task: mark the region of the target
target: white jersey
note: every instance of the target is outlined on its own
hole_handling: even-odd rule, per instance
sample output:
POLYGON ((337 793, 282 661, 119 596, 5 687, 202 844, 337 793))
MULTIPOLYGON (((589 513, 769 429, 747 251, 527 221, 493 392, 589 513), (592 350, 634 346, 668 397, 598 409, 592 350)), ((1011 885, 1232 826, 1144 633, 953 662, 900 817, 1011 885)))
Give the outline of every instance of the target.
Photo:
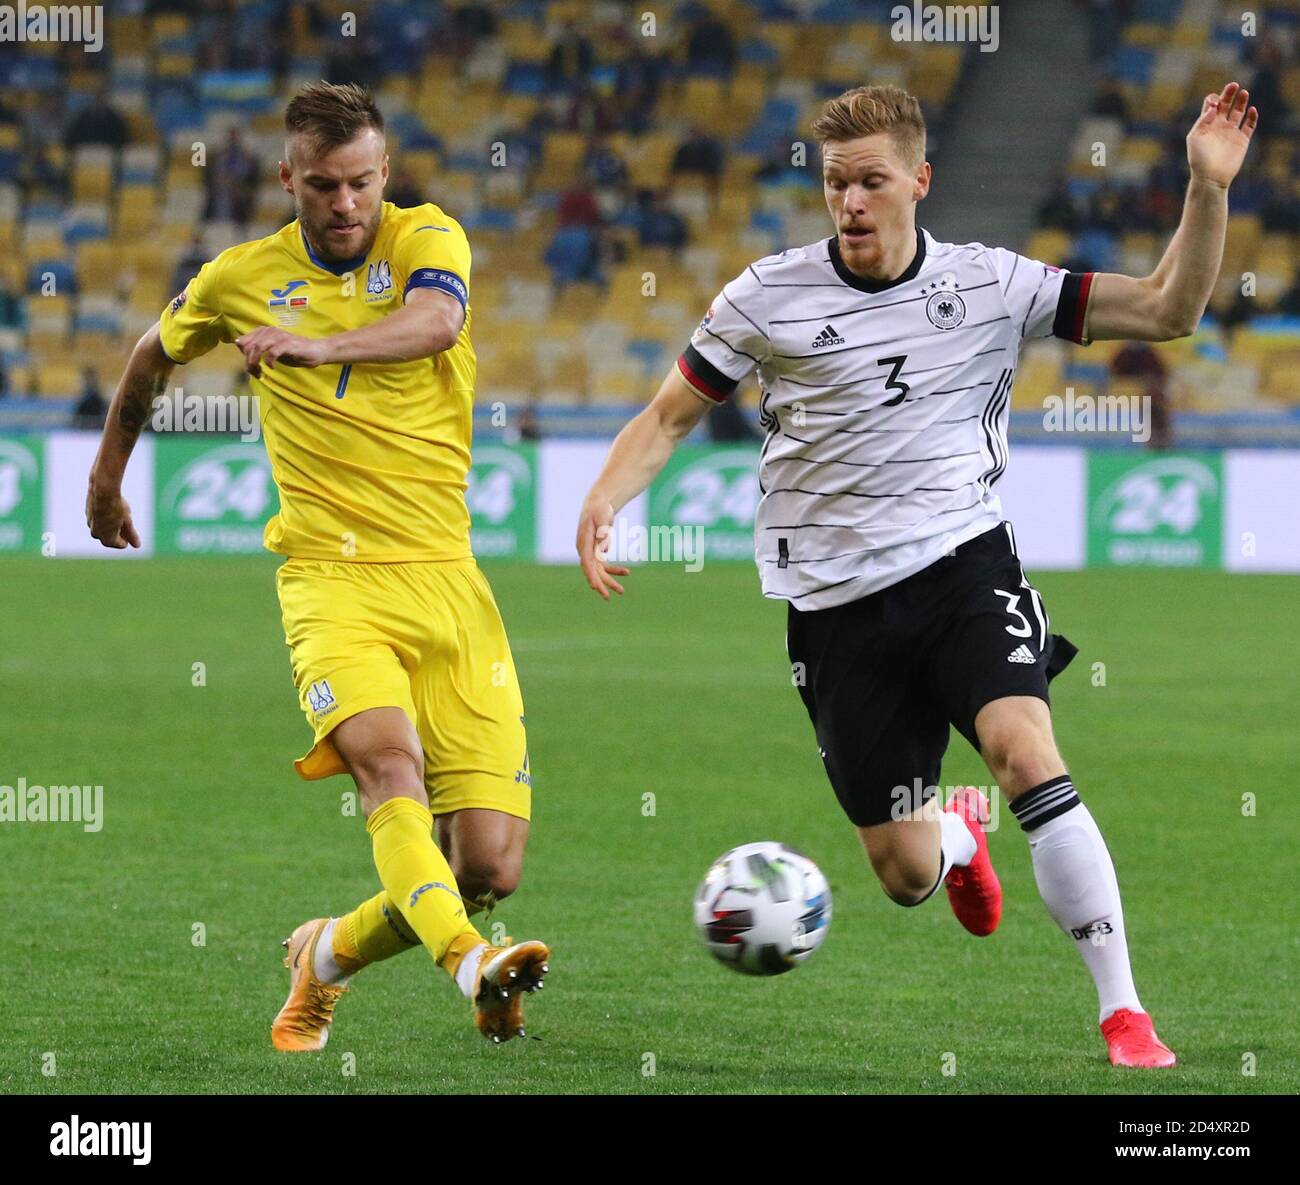
POLYGON ((843 264, 836 236, 759 260, 723 288, 677 362, 680 373, 702 397, 721 402, 755 369, 761 389, 760 417, 767 434, 760 462, 761 499, 755 523, 755 552, 765 596, 789 600, 799 609, 818 609, 852 601, 896 583, 1003 520, 995 485, 1008 463, 1007 428, 1011 391, 1021 340, 1054 335, 1085 344, 1083 328, 1092 273, 1072 274, 1001 248, 941 243, 918 227, 916 258, 899 278, 885 283, 857 277, 843 264))

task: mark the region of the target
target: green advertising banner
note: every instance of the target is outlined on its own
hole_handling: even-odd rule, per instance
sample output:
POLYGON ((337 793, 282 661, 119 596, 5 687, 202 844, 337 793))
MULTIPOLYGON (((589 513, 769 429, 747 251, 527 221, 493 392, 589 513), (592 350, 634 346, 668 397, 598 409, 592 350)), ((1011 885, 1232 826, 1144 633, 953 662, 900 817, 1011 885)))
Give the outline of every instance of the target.
POLYGON ((278 496, 273 482, 270 463, 261 442, 213 443, 209 441, 160 437, 155 450, 155 486, 157 493, 155 517, 155 551, 159 554, 236 554, 261 552, 264 524, 278 510, 278 496))
POLYGON ((754 516, 761 496, 758 478, 758 447, 734 446, 686 445, 679 448, 650 487, 648 515, 649 527, 690 527, 701 528, 704 558, 723 560, 754 560, 754 516))
POLYGON ((1135 455, 1120 451, 1094 451, 1088 455, 1088 529, 1087 562, 1089 566, 1220 567, 1222 520, 1222 454, 1210 452, 1135 455))
POLYGON ((40 435, 0 437, 0 553, 40 551, 44 518, 42 479, 45 440, 40 435))
POLYGON ((512 446, 486 444, 473 447, 466 499, 471 517, 471 545, 476 557, 533 559, 536 551, 536 529, 537 481, 536 446, 529 444, 512 446))

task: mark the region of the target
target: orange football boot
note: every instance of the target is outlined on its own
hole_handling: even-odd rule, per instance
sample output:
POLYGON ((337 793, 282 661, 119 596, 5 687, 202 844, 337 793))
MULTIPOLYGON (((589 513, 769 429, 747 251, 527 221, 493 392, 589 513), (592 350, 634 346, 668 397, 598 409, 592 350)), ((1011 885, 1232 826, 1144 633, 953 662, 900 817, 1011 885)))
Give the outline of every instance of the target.
POLYGON ((318 979, 314 972, 314 955, 317 944, 329 918, 317 918, 301 924, 282 944, 287 950, 283 965, 290 970, 291 980, 288 998, 273 1022, 271 1029, 272 1043, 277 1050, 288 1052, 323 1050, 328 1038, 337 999, 348 989, 344 984, 327 984, 318 979))

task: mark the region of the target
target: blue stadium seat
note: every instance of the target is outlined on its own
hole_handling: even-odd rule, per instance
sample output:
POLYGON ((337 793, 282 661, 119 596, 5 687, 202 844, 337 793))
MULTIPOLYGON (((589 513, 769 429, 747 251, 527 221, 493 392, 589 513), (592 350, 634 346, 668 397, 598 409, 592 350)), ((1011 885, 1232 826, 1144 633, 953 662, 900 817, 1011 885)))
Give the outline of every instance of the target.
POLYGON ((1133 83, 1145 86, 1149 83, 1154 63, 1154 54, 1149 48, 1134 46, 1121 46, 1110 58, 1107 63, 1107 72, 1120 81, 1133 83))
POLYGON ((666 351, 662 342, 648 339, 632 339, 627 342, 626 353, 641 365, 646 374, 656 373, 663 368, 663 356, 666 351))
POLYGON ((198 81, 198 94, 206 110, 235 111, 250 114, 272 110, 275 103, 273 78, 267 70, 227 70, 223 71, 210 71, 200 74, 198 81))
POLYGON ((757 39, 750 39, 741 44, 738 51, 738 60, 743 63, 756 63, 764 65, 771 65, 780 61, 780 53, 776 47, 765 41, 757 39))
POLYGON ((544 66, 538 63, 512 62, 508 67, 503 85, 504 92, 510 94, 538 97, 546 92, 546 76, 544 66))
POLYGON ((558 286, 588 280, 603 281, 599 271, 599 255, 597 239, 587 227, 561 227, 553 238, 544 255, 544 261, 551 270, 553 279, 558 286))
POLYGON ((27 281, 27 292, 33 294, 41 293, 45 273, 53 275, 56 289, 60 294, 69 295, 76 292, 76 280, 74 267, 70 262, 62 259, 54 260, 36 260, 29 267, 27 281))
POLYGON ((1116 271, 1114 238, 1108 233, 1100 230, 1087 230, 1078 235, 1072 246, 1072 253, 1087 261, 1089 270, 1098 271, 1116 271))
POLYGON ((1138 0, 1131 18, 1134 22, 1171 25, 1176 22, 1181 5, 1181 0, 1138 0))
POLYGON ((514 210, 484 207, 474 211, 467 212, 464 217, 457 217, 467 232, 474 230, 497 231, 511 231, 515 229, 517 220, 514 210))

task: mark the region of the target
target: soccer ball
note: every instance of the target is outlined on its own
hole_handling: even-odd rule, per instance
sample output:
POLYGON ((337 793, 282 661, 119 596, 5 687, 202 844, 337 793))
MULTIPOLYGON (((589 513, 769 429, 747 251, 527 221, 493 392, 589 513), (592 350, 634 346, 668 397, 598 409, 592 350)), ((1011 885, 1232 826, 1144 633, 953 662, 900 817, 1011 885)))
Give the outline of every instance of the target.
POLYGON ((695 894, 694 917, 697 930, 712 955, 731 969, 750 975, 782 975, 808 959, 825 938, 832 914, 831 893, 824 875, 812 860, 783 844, 766 841, 742 845, 729 851, 714 862, 695 894))

